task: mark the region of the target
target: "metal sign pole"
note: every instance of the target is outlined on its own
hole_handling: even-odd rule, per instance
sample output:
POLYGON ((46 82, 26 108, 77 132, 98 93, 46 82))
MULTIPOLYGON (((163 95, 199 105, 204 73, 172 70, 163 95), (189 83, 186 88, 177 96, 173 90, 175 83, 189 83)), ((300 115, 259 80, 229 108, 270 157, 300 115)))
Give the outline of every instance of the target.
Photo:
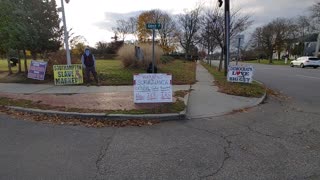
POLYGON ((154 43, 155 39, 155 27, 151 30, 153 31, 152 44, 152 73, 156 72, 155 71, 155 41, 154 43))
POLYGON ((238 65, 238 63, 240 56, 240 49, 241 37, 239 37, 238 40, 238 50, 237 54, 236 65, 238 65))

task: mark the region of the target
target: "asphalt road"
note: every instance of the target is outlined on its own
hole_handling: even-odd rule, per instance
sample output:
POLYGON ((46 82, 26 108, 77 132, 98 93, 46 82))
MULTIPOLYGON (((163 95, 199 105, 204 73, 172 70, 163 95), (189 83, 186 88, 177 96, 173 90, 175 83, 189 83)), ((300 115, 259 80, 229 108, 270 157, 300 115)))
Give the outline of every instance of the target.
POLYGON ((319 70, 307 69, 292 69, 284 67, 257 66, 256 78, 264 82, 269 86, 281 91, 291 98, 269 97, 265 103, 257 107, 238 113, 217 117, 167 122, 145 127, 105 128, 96 129, 77 126, 56 125, 25 121, 0 114, 0 179, 78 179, 147 179, 243 179, 247 180, 268 179, 320 179, 320 130, 319 93, 319 70), (298 80, 287 80, 292 77, 298 80), (309 94, 300 95, 306 92, 309 94))
POLYGON ((262 82, 272 89, 277 90, 292 98, 297 108, 302 109, 309 112, 320 112, 320 68, 316 69, 310 68, 301 68, 285 66, 272 66, 268 65, 252 64, 255 68, 254 78, 262 82))

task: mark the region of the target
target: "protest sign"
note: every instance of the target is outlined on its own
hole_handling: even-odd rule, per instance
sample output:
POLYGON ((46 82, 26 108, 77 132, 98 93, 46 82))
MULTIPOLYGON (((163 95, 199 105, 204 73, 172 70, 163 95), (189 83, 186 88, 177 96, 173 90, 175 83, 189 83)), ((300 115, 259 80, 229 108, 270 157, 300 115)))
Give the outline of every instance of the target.
POLYGON ((82 64, 74 64, 72 65, 55 65, 53 66, 54 76, 54 81, 55 85, 65 85, 78 84, 82 84, 83 82, 82 64))
POLYGON ((134 102, 137 103, 160 103, 171 102, 173 101, 172 96, 172 75, 164 74, 137 74, 139 75, 134 75, 134 102))
POLYGON ((29 71, 28 70, 28 75, 27 77, 31 79, 42 80, 46 79, 45 78, 46 68, 47 66, 47 62, 41 62, 32 60, 30 64, 29 71))
POLYGON ((252 83, 253 78, 253 74, 254 68, 251 66, 229 66, 228 69, 228 73, 227 80, 230 82, 250 83, 252 83))

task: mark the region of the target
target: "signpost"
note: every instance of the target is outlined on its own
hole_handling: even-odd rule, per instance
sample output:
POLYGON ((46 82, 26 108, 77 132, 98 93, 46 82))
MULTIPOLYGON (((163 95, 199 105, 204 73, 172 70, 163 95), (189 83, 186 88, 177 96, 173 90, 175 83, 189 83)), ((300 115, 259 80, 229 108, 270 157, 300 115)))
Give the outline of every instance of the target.
POLYGON ((147 29, 152 29, 152 35, 153 33, 152 38, 152 73, 154 73, 155 61, 155 49, 154 45, 155 37, 155 29, 161 29, 161 24, 159 23, 147 23, 146 26, 147 29))
POLYGON ((172 75, 164 74, 137 74, 139 75, 134 75, 134 102, 137 103, 162 103, 171 102, 173 101, 172 94, 172 75))
POLYGON ((238 35, 237 38, 238 42, 237 46, 238 44, 238 50, 237 54, 236 65, 238 65, 238 62, 240 58, 240 53, 241 41, 241 39, 243 44, 244 39, 244 35, 238 35))
POLYGON ((46 69, 47 65, 47 62, 41 62, 32 60, 29 68, 28 74, 28 78, 33 79, 40 80, 44 80, 45 78, 46 69))

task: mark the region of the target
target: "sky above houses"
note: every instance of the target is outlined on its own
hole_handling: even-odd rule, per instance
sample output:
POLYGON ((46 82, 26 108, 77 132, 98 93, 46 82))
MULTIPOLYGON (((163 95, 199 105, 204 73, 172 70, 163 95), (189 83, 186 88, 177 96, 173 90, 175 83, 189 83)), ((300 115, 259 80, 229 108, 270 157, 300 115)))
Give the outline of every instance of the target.
MULTIPOLYGON (((68 29, 72 29, 73 36, 80 35, 85 37, 88 42, 88 45, 93 46, 99 41, 105 41, 109 42, 114 34, 111 28, 115 26, 116 19, 124 19, 137 15, 142 11, 154 9, 160 9, 172 14, 177 14, 182 13, 186 10, 190 10, 200 3, 208 7, 214 7, 218 0, 134 0, 89 0, 70 0, 69 4, 65 4, 65 8, 67 24, 68 29)), ((284 17, 289 18, 301 15, 308 15, 308 8, 317 2, 317 0, 230 0, 231 8, 241 9, 241 12, 251 15, 254 22, 251 29, 265 24, 278 17, 284 17)), ((62 0, 56 0, 59 8, 62 0)))

